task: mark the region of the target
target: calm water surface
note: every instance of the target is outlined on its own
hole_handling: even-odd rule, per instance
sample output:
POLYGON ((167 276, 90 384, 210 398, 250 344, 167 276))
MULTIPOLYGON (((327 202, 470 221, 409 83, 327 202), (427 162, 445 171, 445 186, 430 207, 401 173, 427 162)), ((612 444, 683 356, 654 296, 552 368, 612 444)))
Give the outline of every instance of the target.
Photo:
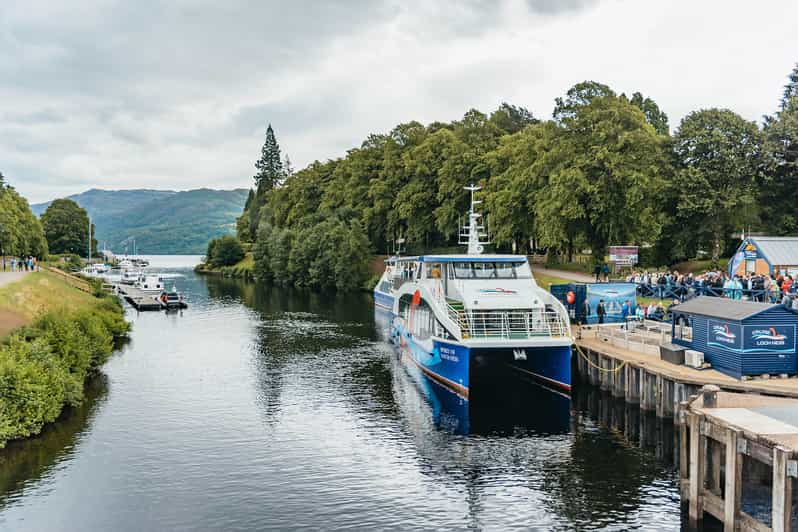
POLYGON ((370 296, 361 294, 334 297, 258 286, 225 279, 196 277, 190 270, 195 258, 153 257, 153 266, 176 275, 172 282, 189 296, 190 308, 179 313, 127 313, 134 326, 130 341, 104 367, 103 375, 91 382, 83 407, 69 411, 39 438, 10 445, 0 452, 0 530, 245 530, 310 528, 493 529, 679 529, 680 507, 673 464, 673 425, 654 420, 591 389, 576 390, 573 403, 515 378, 474 391, 485 399, 471 404, 471 414, 455 397, 408 370, 382 338, 370 296))

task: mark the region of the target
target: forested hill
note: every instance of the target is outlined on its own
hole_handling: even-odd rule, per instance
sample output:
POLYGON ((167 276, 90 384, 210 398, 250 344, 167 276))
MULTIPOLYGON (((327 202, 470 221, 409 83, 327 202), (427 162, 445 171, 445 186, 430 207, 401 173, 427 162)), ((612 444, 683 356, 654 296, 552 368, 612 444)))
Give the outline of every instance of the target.
MULTIPOLYGON (((223 190, 199 189, 187 191, 151 190, 146 189, 130 190, 92 190, 68 197, 88 211, 96 228, 96 237, 101 248, 104 241, 113 252, 124 252, 127 240, 135 237, 137 249, 143 254, 203 254, 209 239, 234 232, 236 219, 240 215, 248 194, 247 189, 223 190)), ((35 215, 42 215, 49 203, 31 205, 35 215)), ((132 245, 127 251, 132 252, 132 245)))

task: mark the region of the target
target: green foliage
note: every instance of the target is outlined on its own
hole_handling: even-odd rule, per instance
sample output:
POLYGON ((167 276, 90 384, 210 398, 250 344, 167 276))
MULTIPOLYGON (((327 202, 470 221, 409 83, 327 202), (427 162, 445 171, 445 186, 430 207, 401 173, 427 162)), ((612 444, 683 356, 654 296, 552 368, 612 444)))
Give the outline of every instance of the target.
POLYGON ((762 191, 762 199, 760 203, 769 207, 762 210, 762 221, 764 226, 773 228, 775 233, 781 235, 798 234, 798 214, 795 210, 795 206, 798 202, 798 67, 793 73, 796 95, 791 97, 784 105, 781 111, 766 120, 764 130, 764 149, 768 171, 765 185, 762 191))
POLYGON ((264 223, 261 228, 254 252, 256 278, 260 280, 268 280, 281 284, 320 289, 355 290, 361 288, 369 275, 368 266, 371 255, 369 242, 361 223, 356 220, 348 222, 333 218, 309 226, 293 229, 275 229, 264 223))
POLYGON ((630 98, 601 83, 584 80, 555 101, 553 120, 538 122, 529 111, 505 103, 489 115, 470 109, 461 120, 423 125, 414 121, 400 124, 387 134, 373 135, 339 159, 313 163, 263 193, 253 192, 238 225, 238 234, 254 237, 253 253, 256 278, 301 286, 330 287, 343 282, 335 279, 334 254, 322 246, 326 242, 361 242, 356 252, 350 245, 348 263, 368 259, 363 250, 391 253, 398 238, 406 238, 408 248, 421 252, 457 246, 459 221, 468 208, 468 197, 462 186, 472 183, 483 186, 484 211, 497 250, 523 253, 547 247, 553 261, 568 259, 579 250, 588 247, 595 256, 603 256, 609 244, 634 244, 645 246, 646 261, 659 265, 687 259, 711 248, 716 259, 734 244, 733 234, 745 229, 781 234, 798 232, 798 220, 793 207, 798 200, 798 67, 791 73, 781 111, 766 120, 764 131, 729 111, 713 109, 694 112, 684 119, 672 137, 667 116, 651 98, 635 91, 630 98))
POLYGON ((0 175, 0 248, 4 254, 18 256, 31 256, 44 257, 48 252, 47 244, 40 222, 33 214, 26 200, 22 197, 11 187, 6 185, 1 172, 0 175))
MULTIPOLYGON (((41 216, 41 221, 50 252, 58 254, 65 253, 73 253, 88 257, 89 235, 89 217, 87 212, 71 199, 59 199, 52 202, 41 216)), ((92 238, 92 253, 96 252, 96 239, 92 238)), ((92 234, 94 234, 94 228, 92 224, 92 234)))
POLYGON ((211 240, 208 244, 206 255, 206 262, 214 267, 231 266, 237 263, 243 259, 245 254, 241 242, 234 236, 227 235, 211 240))
POLYGON ((13 334, 0 345, 0 448, 9 440, 31 436, 40 432, 44 424, 55 420, 65 405, 74 406, 82 402, 85 379, 104 363, 113 351, 114 339, 128 333, 129 325, 124 321, 121 306, 112 298, 99 299, 96 307, 65 314, 49 314, 42 317, 33 325, 24 328, 13 334))
POLYGON ((745 120, 730 110, 710 109, 693 112, 683 119, 674 138, 674 151, 679 163, 675 176, 675 186, 678 196, 676 220, 682 230, 681 237, 684 241, 693 241, 697 246, 710 246, 713 260, 720 258, 730 234, 743 230, 758 219, 757 197, 761 180, 762 160, 762 135, 756 124, 745 120))

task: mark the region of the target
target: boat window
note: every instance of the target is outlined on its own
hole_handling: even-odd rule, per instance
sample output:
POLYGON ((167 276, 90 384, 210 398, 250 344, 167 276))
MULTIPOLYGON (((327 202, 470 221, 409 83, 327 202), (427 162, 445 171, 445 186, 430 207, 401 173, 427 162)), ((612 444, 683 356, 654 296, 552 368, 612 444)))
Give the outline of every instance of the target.
POLYGON ((429 279, 438 279, 442 278, 442 264, 438 263, 427 263, 427 268, 426 277, 429 279))
POLYGON ((472 266, 473 272, 473 276, 478 279, 489 279, 495 277, 495 270, 494 263, 473 263, 472 266))
POLYGON ((497 278, 502 279, 526 279, 531 278, 531 272, 527 263, 519 261, 517 262, 460 262, 454 263, 454 273, 457 278, 462 279, 493 279, 497 278))

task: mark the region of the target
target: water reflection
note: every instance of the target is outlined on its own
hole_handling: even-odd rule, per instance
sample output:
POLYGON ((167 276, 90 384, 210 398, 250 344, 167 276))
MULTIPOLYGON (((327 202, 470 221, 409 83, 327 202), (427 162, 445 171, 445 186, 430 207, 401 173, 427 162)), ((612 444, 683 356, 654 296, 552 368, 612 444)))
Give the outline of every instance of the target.
POLYGON ((0 512, 6 505, 24 497, 26 486, 32 483, 47 482, 50 474, 61 462, 70 460, 78 450, 83 438, 90 430, 93 418, 107 397, 108 389, 107 377, 101 374, 87 382, 83 404, 77 407, 65 408, 57 422, 47 425, 39 436, 30 439, 9 442, 4 450, 0 450, 0 512))

